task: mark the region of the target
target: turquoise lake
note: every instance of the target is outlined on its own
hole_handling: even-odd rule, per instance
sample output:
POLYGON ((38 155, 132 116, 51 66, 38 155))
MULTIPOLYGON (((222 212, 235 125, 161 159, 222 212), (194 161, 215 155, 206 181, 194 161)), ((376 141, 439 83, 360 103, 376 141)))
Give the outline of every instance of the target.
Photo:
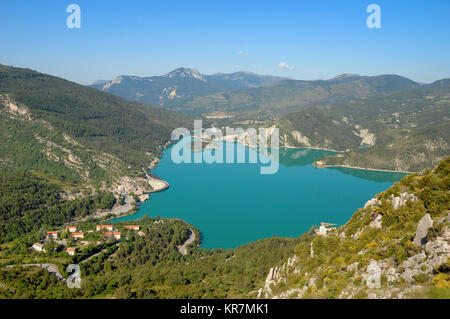
MULTIPOLYGON (((172 146, 164 151, 160 164, 151 172, 171 184, 167 190, 150 195, 150 200, 141 204, 138 212, 132 215, 116 219, 116 221, 135 220, 145 215, 173 218, 180 218, 200 229, 202 236, 202 247, 209 249, 214 248, 233 248, 260 239, 274 236, 297 237, 315 225, 325 222, 341 225, 346 223, 355 211, 374 195, 386 189, 405 175, 400 173, 395 173, 342 168, 316 168, 311 164, 317 159, 332 152, 323 150, 301 149, 281 149, 279 153, 279 171, 272 175, 260 175, 260 169, 261 163, 254 164, 246 163, 236 164, 216 163, 212 164, 174 163, 171 158, 172 146)), ((248 155, 257 151, 235 143, 233 147, 243 149, 248 155)), ((182 140, 183 151, 192 156, 187 140, 182 140)), ((216 151, 206 150, 202 152, 209 154, 216 151)), ((223 150, 224 143, 218 143, 223 150)))

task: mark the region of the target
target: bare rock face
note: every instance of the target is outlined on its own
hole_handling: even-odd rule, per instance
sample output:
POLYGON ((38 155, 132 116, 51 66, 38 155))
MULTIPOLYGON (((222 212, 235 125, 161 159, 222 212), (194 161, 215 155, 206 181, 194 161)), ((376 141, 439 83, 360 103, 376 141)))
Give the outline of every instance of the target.
POLYGON ((300 271, 294 267, 299 260, 298 256, 294 255, 293 257, 288 258, 288 261, 283 265, 270 268, 268 275, 266 279, 264 287, 258 290, 257 298, 274 298, 272 299, 289 298, 295 294, 296 298, 301 298, 307 288, 297 289, 292 289, 288 291, 283 292, 277 296, 273 292, 272 287, 276 287, 279 283, 285 283, 287 279, 285 277, 287 272, 292 271, 297 274, 300 271))
POLYGON ((421 246, 425 244, 428 240, 428 236, 427 235, 428 231, 433 225, 433 221, 430 216, 429 214, 426 214, 419 222, 414 240, 413 239, 413 244, 417 246, 421 246))
POLYGON ((358 240, 359 238, 359 236, 362 232, 362 230, 358 229, 357 232, 351 237, 355 240, 358 240))
POLYGON ((402 193, 398 196, 392 196, 391 203, 394 209, 395 210, 396 210, 402 206, 403 206, 409 201, 416 201, 417 199, 417 197, 413 194, 406 193, 402 193))
POLYGON ((316 235, 325 236, 327 235, 328 229, 324 226, 321 225, 316 231, 315 233, 316 235))
POLYGON ((147 194, 141 194, 143 195, 139 195, 139 200, 140 202, 144 202, 148 200, 149 199, 149 195, 147 194))
POLYGON ((381 280, 382 269, 381 268, 375 260, 371 260, 367 268, 366 272, 363 276, 366 282, 367 287, 370 288, 380 288, 381 280))
POLYGON ((359 270, 358 269, 359 262, 355 262, 347 266, 347 272, 355 271, 359 270))
POLYGON ((450 256, 450 228, 446 227, 443 232, 441 236, 437 237, 435 240, 428 242, 425 246, 426 251, 430 256, 437 255, 450 256))
POLYGON ((364 208, 371 207, 369 206, 374 206, 381 205, 381 201, 375 198, 373 198, 371 199, 365 203, 364 208))
POLYGON ((381 229, 382 227, 382 216, 383 215, 379 214, 374 218, 375 219, 371 221, 369 225, 370 227, 375 228, 381 229))
POLYGON ((296 131, 292 131, 291 134, 295 141, 302 145, 307 146, 305 147, 310 147, 311 145, 309 140, 308 137, 307 137, 303 135, 298 131, 294 130, 296 131))
POLYGON ((448 226, 443 230, 442 235, 433 240, 426 243, 425 250, 420 253, 410 257, 400 265, 405 269, 401 276, 404 279, 408 282, 413 283, 415 281, 414 277, 421 274, 432 275, 436 269, 445 264, 450 256, 450 228, 448 226))

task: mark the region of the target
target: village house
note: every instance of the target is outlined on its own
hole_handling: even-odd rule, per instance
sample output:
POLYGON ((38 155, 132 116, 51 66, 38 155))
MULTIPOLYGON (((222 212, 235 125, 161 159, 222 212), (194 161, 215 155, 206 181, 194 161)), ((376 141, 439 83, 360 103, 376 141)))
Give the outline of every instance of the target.
POLYGON ((119 240, 121 237, 121 232, 115 232, 113 233, 111 232, 108 232, 104 233, 105 238, 106 237, 109 237, 114 236, 115 239, 119 240))
POLYGON ((68 247, 66 250, 66 252, 69 254, 67 255, 74 256, 76 252, 76 247, 68 247))
POLYGON ((97 231, 105 229, 109 231, 113 231, 113 225, 96 225, 96 231, 97 231))
POLYGON ((31 248, 33 250, 37 252, 46 252, 45 248, 44 250, 44 245, 40 243, 34 243, 31 248))
POLYGON ((68 232, 72 233, 76 231, 77 231, 77 226, 67 226, 66 229, 68 232))
POLYGON ((49 238, 56 239, 58 238, 58 232, 56 231, 48 231, 47 233, 47 237, 49 238))
POLYGON ((80 239, 84 238, 84 233, 82 232, 78 233, 72 233, 73 238, 77 239, 81 238, 80 239))
POLYGON ((140 230, 140 226, 138 225, 126 225, 128 226, 124 226, 124 228, 129 229, 136 230, 140 230))

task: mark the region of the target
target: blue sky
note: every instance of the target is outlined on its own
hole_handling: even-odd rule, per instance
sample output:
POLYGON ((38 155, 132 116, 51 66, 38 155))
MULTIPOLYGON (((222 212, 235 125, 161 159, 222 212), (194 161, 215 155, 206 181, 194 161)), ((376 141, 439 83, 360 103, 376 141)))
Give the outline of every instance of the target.
POLYGON ((338 0, 254 1, 248 0, 170 1, 36 0, 30 1, 0 0, 0 64, 30 68, 85 84, 101 79, 111 79, 120 74, 144 76, 164 74, 180 66, 195 68, 206 74, 244 70, 265 74, 288 76, 298 79, 330 78, 343 73, 355 73, 367 75, 394 73, 406 76, 416 81, 429 82, 450 76, 450 1, 424 0, 338 0), (381 7, 381 29, 369 29, 366 25, 366 7, 373 2, 381 7), (68 29, 66 8, 71 2, 81 6, 81 29, 68 29), (277 66, 282 62, 295 68, 291 70, 277 66))

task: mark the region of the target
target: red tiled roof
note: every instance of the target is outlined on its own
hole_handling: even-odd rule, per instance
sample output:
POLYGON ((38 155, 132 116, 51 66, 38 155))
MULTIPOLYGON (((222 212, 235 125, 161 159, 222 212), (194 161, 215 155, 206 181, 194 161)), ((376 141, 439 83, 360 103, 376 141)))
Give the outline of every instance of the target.
POLYGON ((84 233, 82 232, 78 233, 72 233, 73 236, 82 235, 84 235, 84 233))

